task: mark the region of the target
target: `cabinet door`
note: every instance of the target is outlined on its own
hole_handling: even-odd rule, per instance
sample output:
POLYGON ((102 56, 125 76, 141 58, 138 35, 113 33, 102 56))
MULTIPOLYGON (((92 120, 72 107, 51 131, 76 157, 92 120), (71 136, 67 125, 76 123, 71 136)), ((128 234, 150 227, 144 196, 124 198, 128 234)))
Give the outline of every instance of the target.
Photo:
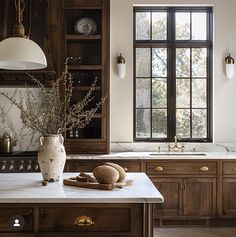
POLYGON ((223 215, 236 215, 236 182, 236 178, 224 178, 223 181, 223 194, 222 192, 223 198, 223 215))
POLYGON ((182 179, 174 178, 153 178, 152 180, 154 184, 163 196, 164 198, 164 202, 165 203, 161 204, 154 205, 154 218, 159 218, 163 216, 167 216, 180 215, 182 214, 182 179))
POLYGON ((183 188, 184 186, 183 195, 184 215, 191 215, 214 216, 216 213, 216 179, 214 178, 185 178, 187 179, 183 179, 183 188))

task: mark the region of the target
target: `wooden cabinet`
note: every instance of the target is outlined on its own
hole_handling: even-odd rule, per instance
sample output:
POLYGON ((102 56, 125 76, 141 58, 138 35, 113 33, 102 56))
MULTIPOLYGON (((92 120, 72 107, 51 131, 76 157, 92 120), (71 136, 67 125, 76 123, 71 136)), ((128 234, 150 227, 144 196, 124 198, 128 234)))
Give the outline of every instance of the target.
POLYGON ((235 203, 236 197, 236 162, 223 161, 223 171, 222 190, 222 212, 223 216, 236 217, 236 201, 235 203))
POLYGON ((109 149, 109 0, 99 0, 89 1, 79 0, 75 1, 71 0, 63 0, 62 25, 62 44, 64 47, 62 61, 62 65, 64 65, 65 59, 69 57, 69 70, 72 74, 74 83, 74 90, 72 98, 72 104, 82 100, 87 93, 92 84, 96 79, 96 86, 93 95, 94 99, 90 103, 85 109, 90 109, 96 105, 102 98, 107 97, 101 108, 97 112, 97 113, 90 123, 84 128, 75 128, 69 131, 65 135, 65 145, 68 153, 108 153, 109 149), (91 32, 89 27, 93 27, 91 32), (79 28, 79 32, 75 30, 79 28))
POLYGON ((41 203, 32 204, 28 203, 24 204, 19 203, 17 204, 0 204, 0 236, 6 236, 10 237, 19 236, 25 236, 32 237, 36 236, 47 237, 51 236, 66 237, 76 236, 85 237, 91 236, 92 237, 104 236, 111 237, 140 237, 153 236, 152 209, 152 204, 134 203, 88 203, 82 204, 75 203, 67 204, 69 203, 51 204, 41 203), (24 217, 24 226, 19 231, 13 231, 9 222, 12 216, 17 215, 24 217))
POLYGON ((189 161, 184 162, 182 161, 177 162, 165 161, 147 162, 147 172, 158 189, 161 192, 165 199, 164 203, 155 207, 155 217, 158 218, 162 217, 185 216, 197 217, 204 216, 212 217, 216 215, 216 175, 217 167, 216 162, 202 161, 203 162, 189 161))
POLYGON ((158 189, 163 196, 164 198, 164 202, 165 203, 161 204, 154 205, 154 210, 155 218, 159 218, 163 216, 175 216, 182 215, 182 201, 183 197, 182 192, 182 179, 174 178, 161 178, 153 177, 152 180, 154 184, 158 189))
POLYGON ((216 178, 185 178, 187 179, 183 179, 183 214, 185 215, 200 216, 215 216, 216 214, 216 178))
POLYGON ((117 160, 106 160, 102 159, 94 160, 90 159, 92 160, 83 159, 77 160, 70 159, 72 160, 67 160, 66 165, 66 172, 92 172, 94 168, 107 162, 112 162, 117 164, 121 166, 125 169, 126 172, 141 172, 141 160, 139 163, 139 161, 121 160, 123 161, 117 160))

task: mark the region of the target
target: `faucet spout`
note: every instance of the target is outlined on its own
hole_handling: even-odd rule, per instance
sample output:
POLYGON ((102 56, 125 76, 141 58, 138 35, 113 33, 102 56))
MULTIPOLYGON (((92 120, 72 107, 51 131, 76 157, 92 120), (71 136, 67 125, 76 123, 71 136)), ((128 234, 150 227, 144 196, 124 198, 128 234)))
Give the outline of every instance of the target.
POLYGON ((178 145, 178 138, 181 138, 178 136, 174 136, 174 145, 171 146, 169 143, 168 147, 168 151, 174 150, 172 151, 176 152, 180 150, 183 151, 184 151, 184 148, 186 148, 182 145, 178 145))

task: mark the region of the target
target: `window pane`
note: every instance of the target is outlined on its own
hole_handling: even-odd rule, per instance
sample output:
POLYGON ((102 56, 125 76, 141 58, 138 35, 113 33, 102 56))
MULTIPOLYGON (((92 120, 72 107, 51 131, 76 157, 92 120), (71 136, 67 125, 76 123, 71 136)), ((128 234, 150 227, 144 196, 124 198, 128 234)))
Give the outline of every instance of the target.
POLYGON ((183 138, 189 138, 190 136, 190 109, 177 109, 176 112, 176 134, 182 137, 183 138))
POLYGON ((190 49, 188 48, 177 48, 176 51, 176 77, 190 77, 190 49))
POLYGON ((192 76, 195 77, 206 77, 207 75, 207 52, 206 48, 193 48, 192 51, 192 76))
POLYGON ((176 40, 190 40, 190 13, 181 13, 179 12, 175 14, 176 16, 176 40))
POLYGON ((154 78, 152 81, 152 106, 155 108, 166 108, 167 106, 167 79, 161 78, 154 78))
POLYGON ((150 52, 150 48, 137 48, 136 51, 136 77, 149 77, 150 75, 150 63, 151 59, 150 52))
POLYGON ((192 107, 195 108, 206 108, 207 101, 207 97, 206 95, 207 91, 206 84, 206 80, 204 79, 193 79, 192 82, 192 107))
POLYGON ((136 40, 149 40, 150 38, 150 12, 137 12, 136 15, 136 40))
POLYGON ((150 113, 150 109, 137 109, 136 112, 136 136, 137 138, 142 137, 150 137, 150 124, 151 118, 150 113))
POLYGON ((152 118, 152 136, 156 138, 166 138, 167 136, 167 110, 165 109, 153 109, 152 118))
POLYGON ((206 13, 192 13, 192 40, 206 40, 206 13))
POLYGON ((140 108, 147 107, 145 108, 150 107, 150 79, 146 78, 144 79, 140 79, 140 78, 136 80, 136 107, 140 108))
POLYGON ((167 13, 165 12, 153 12, 152 15, 152 39, 155 40, 166 40, 167 38, 167 13))
POLYGON ((152 71, 153 77, 166 77, 167 75, 167 49, 165 48, 153 48, 152 51, 152 71))
POLYGON ((176 82, 176 107, 179 108, 190 108, 190 79, 177 79, 176 82))
POLYGON ((207 118, 206 109, 193 109, 192 112, 192 126, 193 126, 192 130, 192 134, 193 138, 206 138, 207 136, 207 118))

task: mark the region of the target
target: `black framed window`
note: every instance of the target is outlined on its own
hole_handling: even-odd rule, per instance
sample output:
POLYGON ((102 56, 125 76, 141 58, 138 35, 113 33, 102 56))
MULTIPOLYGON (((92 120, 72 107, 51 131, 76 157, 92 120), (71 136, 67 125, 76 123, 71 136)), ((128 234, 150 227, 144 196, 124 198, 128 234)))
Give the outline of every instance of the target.
POLYGON ((201 142, 208 142, 212 141, 212 113, 211 109, 212 97, 212 30, 213 26, 212 19, 212 7, 135 7, 134 10, 134 141, 173 141, 175 135, 179 135, 182 141, 201 142))

